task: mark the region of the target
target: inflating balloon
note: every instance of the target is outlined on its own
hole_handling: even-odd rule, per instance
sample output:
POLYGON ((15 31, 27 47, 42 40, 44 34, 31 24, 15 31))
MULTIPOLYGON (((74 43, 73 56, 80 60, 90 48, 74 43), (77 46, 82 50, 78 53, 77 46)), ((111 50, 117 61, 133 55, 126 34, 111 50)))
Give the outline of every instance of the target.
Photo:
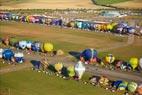
POLYGON ((9 37, 7 37, 3 39, 3 43, 8 46, 9 44, 9 37))
POLYGON ((76 74, 78 77, 78 79, 81 79, 83 74, 84 74, 85 70, 85 66, 83 65, 81 61, 79 61, 75 66, 75 70, 76 74))
POLYGON ((43 45, 43 49, 45 52, 49 52, 53 51, 53 44, 49 43, 44 43, 43 45))
POLYGON ((129 82, 124 81, 123 82, 119 84, 118 89, 121 90, 126 90, 128 83, 129 82))
POLYGON ((128 89, 128 91, 133 92, 135 92, 137 88, 138 84, 137 86, 137 83, 133 82, 129 82, 127 87, 128 89))
POLYGON ((14 56, 14 55, 13 51, 9 49, 5 49, 2 54, 3 58, 6 60, 10 60, 11 62, 11 60, 14 56))
POLYGON ((67 68, 69 77, 71 77, 75 76, 75 73, 74 66, 70 66, 67 68))
POLYGON ((107 77, 102 76, 99 81, 100 84, 104 86, 107 86, 109 81, 107 77))
POLYGON ((58 73, 61 73, 62 67, 63 69, 63 64, 59 62, 60 63, 57 63, 54 65, 55 69, 58 73))
POLYGON ((97 55, 97 51, 93 49, 87 49, 83 51, 80 56, 80 60, 83 61, 90 63, 92 63, 96 62, 97 55))
POLYGON ((138 94, 141 95, 142 95, 142 83, 140 84, 139 85, 137 89, 138 94))
POLYGON ((113 63, 115 61, 115 57, 111 54, 109 54, 105 57, 105 61, 108 63, 113 63))
POLYGON ((129 62, 131 66, 133 69, 133 71, 136 67, 137 69, 138 63, 138 58, 131 58, 129 62))
POLYGON ((27 41, 27 46, 25 46, 29 49, 31 49, 32 45, 32 41, 27 41))
POLYGON ((27 45, 27 41, 19 41, 19 46, 21 49, 25 49, 27 45))
POLYGON ((120 84, 124 81, 120 80, 116 80, 118 81, 113 82, 113 87, 118 88, 119 84, 120 84))
POLYGON ((20 52, 14 54, 15 60, 17 63, 23 63, 24 61, 24 54, 20 52))
POLYGON ((142 70, 142 58, 140 58, 139 62, 139 66, 141 67, 142 70))
POLYGON ((0 58, 2 58, 2 54, 4 50, 1 48, 0 49, 0 58))
POLYGON ((31 49, 34 51, 40 51, 41 48, 40 47, 41 43, 39 42, 34 42, 33 44, 32 42, 31 49))

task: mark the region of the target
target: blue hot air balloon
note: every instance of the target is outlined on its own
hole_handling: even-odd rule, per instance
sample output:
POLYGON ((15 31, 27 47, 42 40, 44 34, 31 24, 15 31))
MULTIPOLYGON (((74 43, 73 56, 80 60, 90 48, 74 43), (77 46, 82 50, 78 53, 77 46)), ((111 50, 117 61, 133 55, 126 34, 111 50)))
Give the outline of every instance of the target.
POLYGON ((5 49, 2 54, 3 58, 6 60, 12 61, 11 60, 14 56, 14 54, 12 50, 10 49, 5 49))
POLYGON ((97 55, 97 51, 93 49, 86 49, 81 53, 80 58, 80 59, 85 61, 86 62, 90 62, 91 63, 96 62, 97 55))
POLYGON ((20 52, 14 54, 15 60, 17 63, 23 63, 24 61, 24 54, 20 52))

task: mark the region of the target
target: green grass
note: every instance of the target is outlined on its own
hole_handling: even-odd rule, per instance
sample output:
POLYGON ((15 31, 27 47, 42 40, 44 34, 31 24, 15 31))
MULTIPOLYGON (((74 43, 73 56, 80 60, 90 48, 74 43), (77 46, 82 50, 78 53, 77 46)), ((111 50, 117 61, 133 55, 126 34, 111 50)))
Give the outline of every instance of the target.
POLYGON ((62 49, 67 52, 71 51, 72 50, 79 51, 83 49, 92 47, 97 49, 100 48, 105 47, 103 46, 108 47, 117 43, 125 43, 127 39, 127 37, 124 37, 112 36, 112 34, 99 33, 93 32, 88 32, 81 30, 66 29, 62 29, 58 27, 49 27, 41 25, 36 24, 32 24, 12 22, 0 22, 1 28, 1 30, 0 31, 4 33, 1 34, 1 36, 9 35, 10 36, 14 36, 21 39, 22 38, 24 38, 34 40, 39 40, 43 42, 47 41, 51 42, 55 45, 55 49, 62 49), (14 33, 14 32, 18 32, 19 33, 14 33), (30 32, 32 33, 34 34, 30 34, 30 32), (36 33, 36 34, 33 33, 37 32, 36 33), (109 42, 109 44, 106 43, 109 42), (19 32, 21 31, 22 33, 19 32), (25 35, 24 33, 25 31, 25 35))
MULTIPOLYGON (((0 80, 0 86, 1 92, 6 93, 8 93, 5 95, 9 95, 7 94, 10 93, 10 95, 89 95, 116 95, 116 93, 113 93, 113 94, 109 91, 107 91, 102 88, 98 87, 94 87, 88 84, 89 85, 86 85, 81 82, 77 82, 73 80, 65 80, 61 78, 59 78, 53 75, 51 76, 41 73, 36 72, 29 70, 23 70, 25 71, 20 71, 8 73, 7 74, 1 75, 0 80)), ((86 77, 88 77, 87 75, 86 77)), ((119 95, 118 93, 117 95, 119 95)))
POLYGON ((98 3, 96 4, 105 5, 117 3, 129 1, 131 0, 93 0, 91 1, 98 3))
MULTIPOLYGON (((96 50, 102 48, 113 47, 113 45, 127 42, 127 37, 123 37, 115 36, 111 34, 102 33, 92 32, 87 32, 82 30, 62 29, 58 28, 60 27, 48 27, 44 25, 32 24, 23 23, 13 22, 0 22, 1 28, 0 30, 1 34, 0 36, 3 37, 8 35, 10 36, 14 36, 18 39, 23 40, 21 39, 36 40, 43 42, 51 42, 54 44, 55 50, 60 49, 61 49, 66 53, 64 54, 68 54, 69 51, 81 51, 85 49, 86 48, 95 48, 96 50), (35 32, 40 34, 30 34, 30 32, 33 33, 35 32), (18 33, 13 33, 13 32, 17 32, 18 33), (28 32, 29 34, 26 33, 28 32), (24 33, 25 31, 25 35, 24 33), (20 33, 21 32, 23 33, 20 33)), ((140 58, 142 53, 142 39, 139 39, 137 37, 135 43, 126 47, 110 50, 102 52, 99 52, 99 56, 102 57, 103 57, 109 53, 110 53, 114 54, 117 58, 127 60, 131 57, 136 57, 140 58)))
POLYGON ((33 0, 0 0, 0 4, 3 5, 7 5, 16 4, 28 2, 30 1, 31 2, 33 0))

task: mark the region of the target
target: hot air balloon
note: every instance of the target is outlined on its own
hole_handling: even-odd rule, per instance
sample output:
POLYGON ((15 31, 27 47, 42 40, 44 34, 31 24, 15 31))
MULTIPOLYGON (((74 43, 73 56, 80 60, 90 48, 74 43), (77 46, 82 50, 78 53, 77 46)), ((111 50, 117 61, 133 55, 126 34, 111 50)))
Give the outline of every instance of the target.
POLYGON ((58 62, 58 64, 57 62, 54 66, 55 70, 59 73, 61 73, 61 71, 63 67, 63 63, 58 62))
POLYGON ((140 58, 139 62, 139 66, 141 67, 142 70, 142 58, 140 58))
POLYGON ((123 82, 119 84, 118 89, 119 90, 126 90, 128 83, 129 82, 124 81, 123 82))
POLYGON ((42 44, 39 42, 34 42, 33 44, 32 42, 31 48, 32 50, 37 52, 41 50, 40 45, 42 44))
POLYGON ((5 49, 2 54, 3 58, 6 60, 12 61, 11 60, 14 56, 14 54, 12 50, 10 49, 5 49))
POLYGON ((24 54, 20 52, 14 54, 15 60, 17 63, 23 63, 24 61, 24 54))
POLYGON ((105 62, 108 63, 113 63, 115 61, 115 57, 111 54, 108 54, 105 58, 105 62))
POLYGON ((2 58, 2 54, 4 50, 1 48, 0 49, 0 58, 2 58))
POLYGON ((129 61, 130 64, 133 69, 133 70, 138 67, 138 58, 131 58, 129 61))
POLYGON ((85 70, 85 66, 83 65, 81 61, 79 61, 75 66, 75 72, 78 77, 78 79, 81 79, 83 74, 84 74, 85 70))
POLYGON ((70 66, 67 68, 69 77, 74 77, 75 75, 75 73, 74 66, 70 66))
POLYGON ((100 84, 104 86, 107 86, 109 82, 109 79, 107 77, 103 76, 102 75, 99 81, 100 84))
POLYGON ((32 41, 27 41, 27 46, 26 44, 27 49, 31 49, 32 45, 32 41))
POLYGON ((3 39, 3 43, 8 46, 9 44, 9 37, 7 37, 3 39))
POLYGON ((27 45, 27 41, 19 41, 19 48, 24 49, 25 49, 27 45))
POLYGON ((42 50, 45 52, 52 52, 53 50, 53 44, 51 43, 43 43, 42 50))
POLYGON ((83 61, 90 63, 92 63, 96 62, 97 56, 97 51, 93 49, 86 49, 81 53, 80 58, 80 60, 83 61))
POLYGON ((123 81, 121 80, 116 80, 118 81, 114 81, 112 85, 113 87, 118 88, 119 86, 123 81))
POLYGON ((137 90, 138 94, 141 95, 142 95, 142 83, 138 85, 137 90))
POLYGON ((138 84, 137 86, 137 83, 133 82, 129 82, 127 87, 128 91, 133 92, 135 92, 137 88, 138 84))

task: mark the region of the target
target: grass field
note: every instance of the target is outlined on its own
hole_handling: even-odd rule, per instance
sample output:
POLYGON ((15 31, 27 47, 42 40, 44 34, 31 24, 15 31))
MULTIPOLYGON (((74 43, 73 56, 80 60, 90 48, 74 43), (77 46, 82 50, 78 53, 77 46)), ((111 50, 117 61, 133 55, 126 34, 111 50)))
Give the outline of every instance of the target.
MULTIPOLYGON (((92 48, 99 49, 112 47, 119 44, 123 44, 127 43, 127 37, 124 37, 116 36, 112 34, 101 33, 93 32, 87 32, 83 30, 71 29, 62 29, 58 27, 49 27, 44 25, 32 24, 23 23, 13 22, 0 22, 1 27, 0 30, 1 36, 6 36, 6 35, 18 37, 16 38, 21 39, 27 39, 43 41, 51 42, 53 43, 56 50, 58 49, 62 49, 66 54, 70 51, 81 51, 85 49, 86 48, 92 48)), ((99 53, 100 56, 103 56, 107 53, 112 53, 116 56, 123 59, 128 59, 133 56, 138 57, 140 58, 142 53, 142 39, 136 38, 135 39, 135 43, 129 46, 111 50, 109 50, 102 52, 99 53)))
MULTIPOLYGON (((47 75, 42 73, 38 73, 30 70, 23 70, 21 71, 8 73, 3 75, 1 75, 0 80, 0 88, 2 93, 8 93, 2 95, 89 95, 118 95, 120 94, 112 93, 109 91, 107 91, 102 88, 98 87, 94 87, 88 84, 88 85, 83 84, 82 82, 78 82, 71 80, 65 80, 52 75, 52 76, 47 75)), ((83 78, 83 80, 87 78, 89 76, 85 75, 83 78)))
POLYGON ((65 9, 69 8, 73 9, 82 8, 88 8, 86 9, 90 8, 99 9, 97 8, 101 9, 99 8, 105 8, 105 7, 94 5, 91 0, 1 0, 0 3, 1 4, 0 9, 65 9))
POLYGON ((97 4, 104 5, 112 4, 117 3, 129 1, 131 0, 94 0, 97 4))

